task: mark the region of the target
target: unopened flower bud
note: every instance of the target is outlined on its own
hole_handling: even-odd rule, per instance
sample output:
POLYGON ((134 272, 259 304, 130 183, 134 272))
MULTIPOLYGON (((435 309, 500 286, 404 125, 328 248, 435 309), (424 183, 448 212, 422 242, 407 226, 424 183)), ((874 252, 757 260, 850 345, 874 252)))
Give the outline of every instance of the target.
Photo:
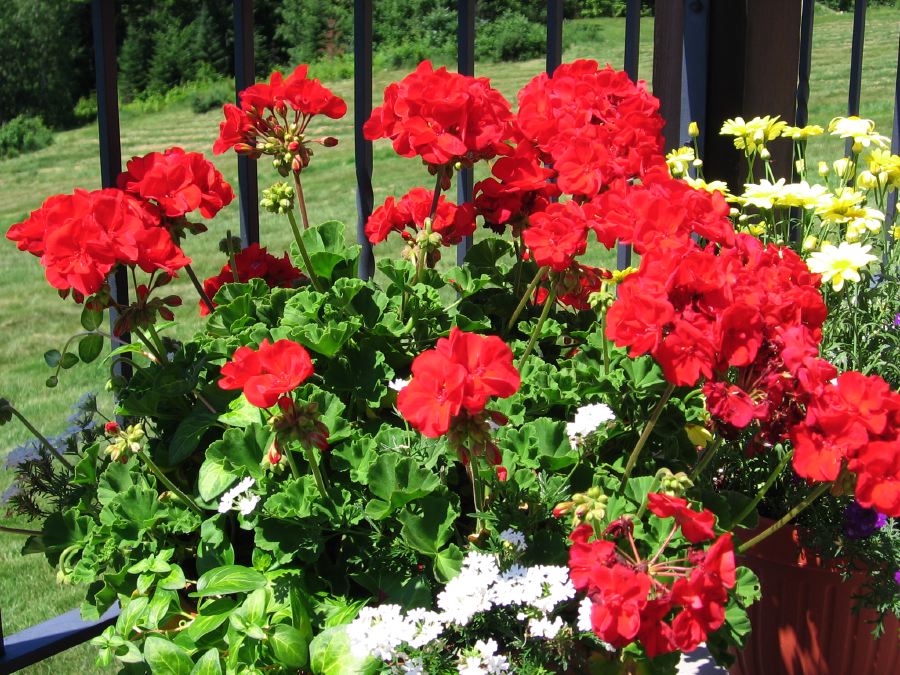
POLYGON ((864 189, 872 189, 878 187, 878 178, 869 171, 865 170, 858 174, 856 181, 857 188, 864 189))
POLYGON ((771 158, 771 154, 769 150, 764 146, 760 149, 759 154, 760 158, 764 160, 767 160, 771 158))
POLYGON ((802 251, 810 251, 816 248, 818 241, 817 237, 813 235, 809 235, 802 241, 802 251))
POLYGON ((828 175, 830 169, 826 161, 819 161, 818 166, 818 171, 819 175, 823 177, 828 175))
POLYGON ((689 424, 685 426, 685 431, 690 441, 693 445, 701 448, 705 448, 712 438, 711 432, 703 426, 694 424, 689 424))
POLYGON ((105 424, 104 428, 106 435, 117 435, 120 431, 120 427, 118 423, 114 421, 110 421, 105 424))

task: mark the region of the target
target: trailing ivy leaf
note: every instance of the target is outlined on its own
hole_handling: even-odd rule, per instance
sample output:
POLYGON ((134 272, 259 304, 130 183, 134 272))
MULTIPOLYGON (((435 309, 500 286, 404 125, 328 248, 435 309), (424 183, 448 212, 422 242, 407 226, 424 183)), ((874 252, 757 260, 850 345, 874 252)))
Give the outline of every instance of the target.
POLYGON ((62 369, 69 369, 73 367, 79 363, 79 359, 77 355, 71 352, 67 352, 62 355, 59 365, 62 369))
POLYGON ((103 336, 96 334, 90 334, 81 338, 78 343, 78 355, 83 363, 90 363, 97 359, 103 350, 105 343, 103 336))
POLYGON ((214 595, 225 595, 235 593, 251 592, 266 585, 266 579, 260 572, 240 565, 228 565, 211 570, 200 577, 197 582, 197 591, 189 595, 193 597, 204 597, 214 595))
POLYGON ((144 625, 148 629, 153 630, 157 629, 163 621, 173 603, 177 603, 178 595, 174 591, 157 588, 149 605, 144 625))
POLYGON ((201 658, 196 663, 191 671, 190 675, 222 675, 222 669, 218 650, 213 648, 205 652, 201 658))
POLYGON ((383 662, 372 657, 357 657, 351 649, 351 641, 344 626, 335 626, 324 630, 313 638, 309 645, 309 665, 313 675, 373 675, 381 669, 383 662))
POLYGON ((182 590, 186 585, 186 579, 181 567, 177 565, 173 565, 170 573, 159 580, 158 587, 167 590, 182 590))
POLYGON ((302 633, 298 630, 285 624, 277 624, 269 633, 268 639, 274 655, 281 663, 289 668, 302 668, 306 666, 309 660, 309 646, 302 633))
POLYGON ((45 362, 49 367, 54 368, 58 367, 62 357, 62 354, 57 350, 53 349, 45 352, 43 356, 45 362))
POLYGON ((120 614, 116 622, 116 631, 124 637, 128 638, 136 626, 142 622, 143 615, 149 604, 150 600, 147 596, 139 596, 130 599, 122 606, 120 614))
POLYGON ((144 656, 147 663, 154 675, 190 675, 194 665, 187 651, 166 639, 152 635, 146 639, 144 646, 144 656))

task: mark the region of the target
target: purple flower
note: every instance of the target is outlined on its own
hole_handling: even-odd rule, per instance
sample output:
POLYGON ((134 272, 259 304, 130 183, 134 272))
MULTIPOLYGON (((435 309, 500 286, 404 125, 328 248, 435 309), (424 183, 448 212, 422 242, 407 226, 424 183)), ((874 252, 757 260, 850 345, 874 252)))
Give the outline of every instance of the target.
POLYGON ((862 507, 858 502, 854 501, 846 508, 844 516, 844 532, 850 539, 860 539, 870 537, 879 529, 885 525, 887 517, 873 508, 862 507))
POLYGON ((895 581, 899 586, 900 584, 900 571, 897 571, 894 576, 895 581))
POLYGON ((900 327, 900 313, 897 313, 894 318, 893 325, 895 327, 900 327))

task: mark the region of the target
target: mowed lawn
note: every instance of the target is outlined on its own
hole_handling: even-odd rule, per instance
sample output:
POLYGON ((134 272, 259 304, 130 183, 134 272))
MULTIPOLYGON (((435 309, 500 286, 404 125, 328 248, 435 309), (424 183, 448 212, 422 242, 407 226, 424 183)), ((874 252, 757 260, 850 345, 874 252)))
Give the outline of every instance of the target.
MULTIPOLYGON (((60 300, 45 282, 37 259, 20 252, 7 240, 0 240, 0 396, 7 397, 47 435, 63 430, 68 407, 86 390, 102 392, 107 373, 100 362, 63 372, 57 389, 46 389, 43 382, 52 373, 43 363, 42 352, 62 345, 79 328, 77 307, 70 301, 60 300)), ((95 125, 57 134, 54 145, 36 153, 0 163, 0 229, 4 232, 52 194, 70 192, 74 187, 99 188, 98 140, 95 125)), ((0 608, 6 635, 80 604, 80 588, 57 587, 54 573, 41 556, 20 557, 21 537, 0 533, 0 608)), ((340 121, 316 120, 311 133, 338 137, 338 147, 318 150, 303 178, 311 221, 337 219, 347 223, 348 237, 354 237, 356 221, 352 109, 340 121)), ((219 111, 195 115, 185 102, 155 113, 122 113, 123 159, 176 145, 207 154, 236 188, 236 162, 233 154, 212 158, 211 149, 221 115, 219 111)), ((845 114, 852 15, 817 12, 809 120, 824 126, 833 115, 845 114)), ((875 119, 882 133, 890 133, 900 14, 894 9, 869 9, 864 66, 862 115, 875 119)), ((566 23, 565 32, 573 39, 563 58, 593 58, 620 67, 622 63, 624 19, 603 19, 566 23)), ((419 162, 396 157, 387 142, 376 143, 374 170, 375 204, 417 185, 431 186, 430 177, 419 162)), ((224 261, 216 246, 227 230, 239 232, 236 201, 210 224, 210 232, 188 240, 184 246, 200 279, 217 273, 224 261)), ((545 66, 541 59, 526 62, 478 65, 477 74, 489 78, 513 102, 518 89, 545 66)), ((60 674, 94 672, 92 648, 83 646, 34 667, 26 672, 60 674)), ((201 326, 196 307, 197 297, 184 276, 172 286, 186 301, 179 314, 178 337, 185 338, 201 326)), ((286 221, 261 213, 261 240, 276 254, 285 249, 292 238, 286 221)), ((650 80, 652 61, 652 19, 642 20, 640 77, 650 80)), ((28 435, 15 421, 0 429, 0 459, 28 435)), ((810 147, 810 160, 838 155, 843 143, 828 141, 810 147)), ((388 82, 401 78, 406 71, 376 73, 375 106, 380 103, 380 92, 388 82)), ((259 165, 260 191, 279 178, 264 160, 259 165)), ((352 106, 352 81, 341 81, 329 85, 352 106)), ((398 247, 387 244, 375 254, 396 253, 398 247)), ((11 480, 0 469, 0 493, 11 480)), ((27 527, 25 522, 0 518, 0 522, 27 527)), ((593 252, 593 261, 608 259, 603 251, 593 252)))

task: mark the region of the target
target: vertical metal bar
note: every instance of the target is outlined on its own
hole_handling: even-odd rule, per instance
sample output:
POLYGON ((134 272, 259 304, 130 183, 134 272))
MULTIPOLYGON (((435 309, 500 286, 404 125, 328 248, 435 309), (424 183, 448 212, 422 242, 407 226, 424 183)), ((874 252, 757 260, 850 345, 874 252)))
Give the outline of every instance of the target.
MULTIPOLYGON (((236 99, 241 91, 255 83, 254 32, 253 0, 233 0, 234 27, 235 33, 234 45, 235 53, 235 83, 236 99)), ((242 246, 246 247, 260 241, 258 202, 257 161, 245 156, 238 156, 239 203, 242 246)))
MULTIPOLYGON (((894 223, 897 215, 898 197, 898 190, 893 190, 889 195, 886 210, 885 228, 883 227, 884 244, 883 253, 883 274, 888 273, 887 267, 891 248, 894 245, 890 225, 894 223)), ((891 152, 896 155, 900 154, 900 39, 898 39, 898 53, 894 100, 894 110, 891 152)), ((890 270, 891 274, 896 275, 899 270, 890 270)))
MULTIPOLYGON (((116 5, 112 0, 92 0, 92 24, 96 90, 97 94, 101 181, 102 188, 115 187, 117 177, 121 170, 121 151, 117 83, 117 57, 115 27, 116 5)), ((127 305, 129 301, 127 270, 120 265, 109 278, 111 298, 120 305, 127 305)), ((113 365, 113 374, 127 378, 131 376, 130 364, 119 358, 113 365)), ((110 307, 110 325, 112 333, 119 316, 116 308, 110 307)), ((124 333, 116 336, 121 342, 130 342, 130 333, 124 333)))
MULTIPOLYGON (((458 72, 464 75, 473 76, 475 65, 474 51, 475 29, 475 0, 458 0, 458 17, 457 48, 458 72)), ((457 200, 459 204, 471 202, 473 198, 473 169, 468 167, 460 170, 457 177, 457 200)), ((472 236, 464 237, 457 247, 457 264, 462 265, 468 251, 472 245, 472 236)))
POLYGON ((641 0, 627 0, 626 13, 624 64, 624 70, 633 81, 637 81, 638 77, 640 39, 640 30, 641 0))
POLYGON ((800 48, 795 123, 799 128, 808 125, 808 104, 810 92, 810 80, 812 47, 815 7, 815 0, 802 0, 801 17, 800 48))
MULTIPOLYGON (((681 102, 681 112, 679 128, 679 145, 689 143, 688 126, 691 121, 697 122, 700 128, 706 129, 707 80, 709 29, 709 0, 685 0, 684 19, 681 102)), ((697 138, 701 155, 705 151, 703 135, 697 138)))
POLYGON ((562 62, 562 53, 563 9, 563 0, 547 0, 547 41, 546 70, 548 75, 552 75, 555 70, 562 62))
POLYGON ((848 101, 848 115, 852 116, 859 115, 861 91, 862 68, 867 0, 855 0, 853 31, 851 53, 851 62, 848 101))
POLYGON ((356 0, 354 12, 354 127, 355 162, 357 185, 356 199, 358 216, 357 229, 357 240, 362 248, 359 261, 358 274, 361 279, 369 279, 374 273, 374 256, 372 246, 365 234, 365 225, 373 209, 374 196, 372 184, 373 164, 373 151, 372 142, 364 138, 363 125, 370 116, 372 109, 373 36, 372 29, 373 4, 372 0, 356 0))
POLYGON ((680 0, 666 0, 655 5, 654 32, 653 67, 652 79, 654 95, 660 100, 660 112, 665 122, 663 133, 665 140, 665 151, 678 147, 681 107, 681 62, 683 50, 684 3, 680 0))
MULTIPOLYGON (((626 10, 625 44, 624 57, 624 70, 633 81, 638 80, 640 34, 640 22, 641 0, 628 0, 626 10)), ((627 244, 618 244, 616 251, 616 257, 617 269, 622 270, 630 266, 632 259, 632 247, 627 244)))

